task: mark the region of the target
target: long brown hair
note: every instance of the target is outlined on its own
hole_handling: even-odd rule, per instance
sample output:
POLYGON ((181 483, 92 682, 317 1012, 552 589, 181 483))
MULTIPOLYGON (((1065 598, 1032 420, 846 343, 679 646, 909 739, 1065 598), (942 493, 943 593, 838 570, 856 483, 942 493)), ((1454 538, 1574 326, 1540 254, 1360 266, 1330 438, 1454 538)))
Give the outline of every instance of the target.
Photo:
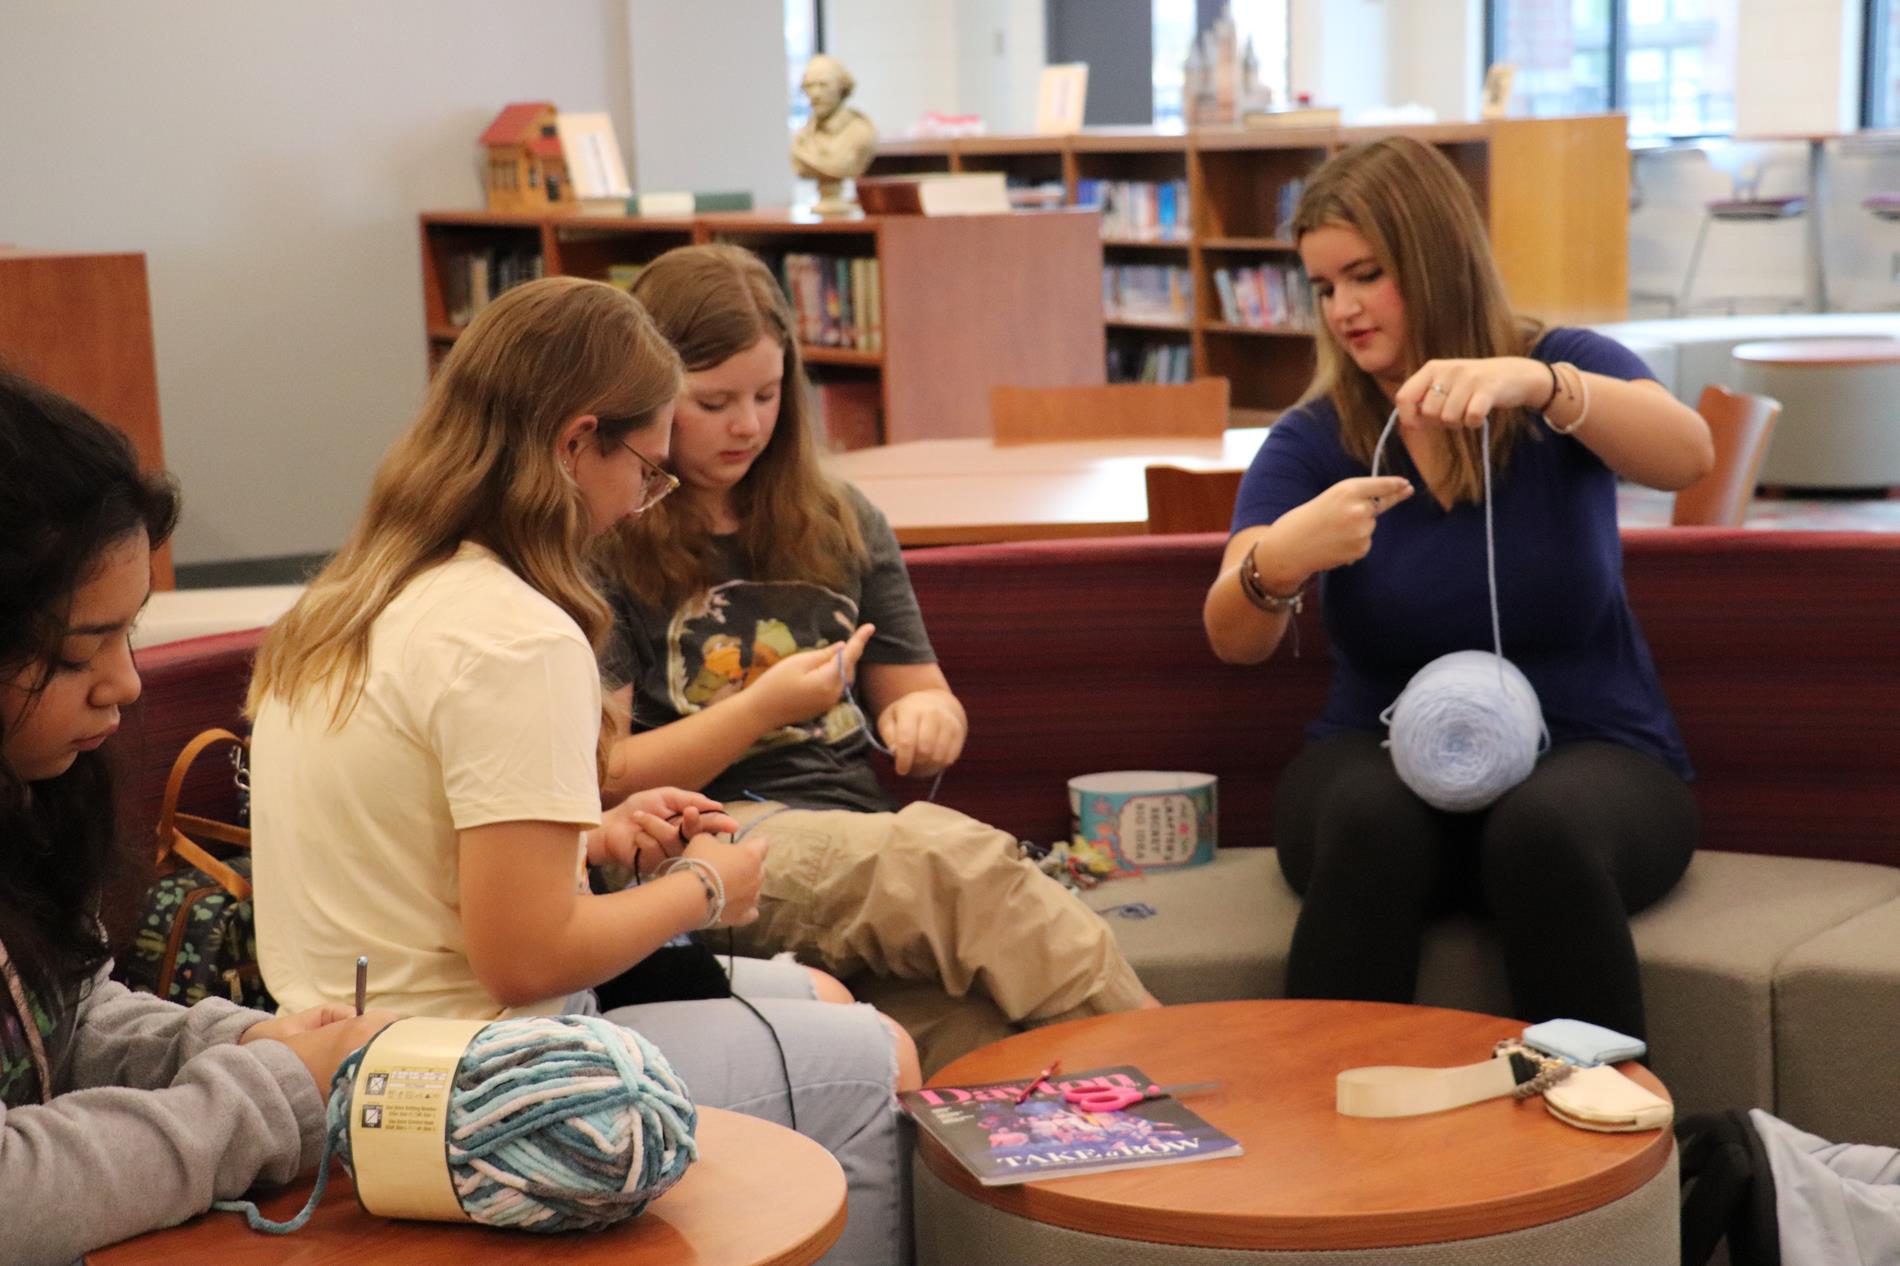
MULTIPOLYGON (((1325 225, 1344 226, 1362 236, 1398 287, 1406 315, 1405 370, 1412 373, 1427 360, 1527 355, 1542 327, 1511 312, 1473 193, 1447 158, 1434 147, 1408 137, 1390 137, 1353 146, 1329 160, 1311 176, 1293 216, 1290 235, 1295 241, 1325 225)), ((1317 375, 1302 400, 1329 397, 1338 411, 1342 444, 1349 456, 1368 463, 1392 407, 1374 379, 1355 363, 1323 320, 1317 333, 1317 375)), ((1483 497, 1481 436, 1474 430, 1446 431, 1453 501, 1475 503, 1483 497)), ((1529 416, 1523 409, 1496 410, 1491 423, 1494 466, 1501 471, 1516 440, 1525 432, 1529 416)))
MULTIPOLYGON (((783 377, 774 434, 732 493, 741 550, 755 578, 843 586, 868 556, 855 512, 842 485, 821 469, 807 408, 806 387, 791 308, 772 273, 756 255, 735 245, 715 244, 676 248, 663 254, 642 272, 632 291, 679 352, 688 373, 709 370, 769 337, 783 349, 783 377)), ((600 543, 602 566, 638 600, 666 611, 716 582, 716 562, 709 518, 691 498, 676 495, 621 526, 600 543)))
POLYGON ((365 510, 345 545, 260 645, 247 706, 251 712, 272 695, 293 706, 313 690, 328 690, 333 725, 346 719, 362 692, 372 624, 395 596, 420 572, 449 558, 464 540, 487 546, 524 581, 569 614, 598 649, 611 627, 611 612, 584 569, 588 517, 578 489, 557 461, 557 438, 565 424, 586 413, 599 417, 596 439, 603 453, 653 422, 681 384, 680 360, 639 304, 622 291, 602 283, 563 276, 521 284, 487 306, 465 330, 439 369, 418 418, 387 452, 377 471, 365 510))

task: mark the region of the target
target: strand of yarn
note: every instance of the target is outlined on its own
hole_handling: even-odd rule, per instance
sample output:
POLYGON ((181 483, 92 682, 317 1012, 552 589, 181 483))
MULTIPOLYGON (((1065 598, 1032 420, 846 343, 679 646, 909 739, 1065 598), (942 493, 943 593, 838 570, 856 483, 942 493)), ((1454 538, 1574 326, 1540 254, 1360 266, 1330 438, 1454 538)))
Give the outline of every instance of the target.
MULTIPOLYGON (((1490 418, 1482 423, 1482 440, 1486 569, 1493 652, 1461 651, 1438 657, 1419 670, 1381 718, 1391 730, 1387 744, 1401 780, 1430 805, 1448 812, 1469 812, 1487 807, 1529 775, 1548 738, 1535 688, 1503 654, 1497 582, 1490 452, 1490 418)), ((1398 410, 1393 409, 1375 447, 1370 474, 1377 476, 1384 450, 1398 420, 1398 410)))
MULTIPOLYGON (((844 662, 844 643, 839 643, 837 649, 837 669, 844 686, 843 698, 853 709, 871 746, 886 757, 894 757, 894 751, 882 742, 875 728, 859 701, 844 662)), ((935 802, 945 771, 939 769, 926 800, 931 803, 935 802)))
MULTIPOLYGON (((683 1083, 658 1050, 638 1033, 599 1017, 571 1015, 500 1020, 481 1029, 457 1065, 448 1114, 446 1149, 451 1181, 462 1209, 478 1224, 543 1232, 600 1229, 634 1216, 678 1181, 697 1155, 697 1112, 683 1083)), ((332 1156, 351 1170, 349 1130, 354 1082, 364 1051, 352 1053, 337 1070, 327 1107, 325 1140, 315 1185, 305 1208, 288 1221, 271 1221, 250 1201, 219 1201, 213 1207, 245 1214, 251 1229, 272 1234, 294 1233, 309 1221, 324 1194, 332 1156)))

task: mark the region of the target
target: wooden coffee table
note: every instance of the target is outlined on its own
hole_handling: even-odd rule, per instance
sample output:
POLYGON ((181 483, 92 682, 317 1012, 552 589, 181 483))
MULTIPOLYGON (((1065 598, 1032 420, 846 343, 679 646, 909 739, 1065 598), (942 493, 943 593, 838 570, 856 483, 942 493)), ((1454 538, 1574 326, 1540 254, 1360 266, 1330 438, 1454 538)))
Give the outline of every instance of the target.
MULTIPOLYGON (((639 1263, 643 1266, 804 1266, 815 1261, 837 1240, 845 1224, 846 1181, 836 1161, 817 1143, 770 1122, 719 1109, 701 1108, 698 1138, 703 1151, 681 1182, 635 1219, 603 1232, 545 1236, 464 1225, 382 1219, 364 1212, 340 1167, 333 1175, 322 1204, 306 1228, 283 1238, 253 1233, 238 1214, 214 1213, 89 1254, 85 1266, 151 1266, 184 1262, 215 1262, 223 1266, 547 1266, 555 1264, 639 1263)), ((312 1184, 308 1177, 261 1203, 265 1214, 280 1221, 301 1209, 312 1184)))
MULTIPOLYGON (((1601 1209, 1658 1181, 1674 1156, 1670 1130, 1603 1135, 1572 1128, 1550 1116, 1540 1100, 1494 1100, 1424 1117, 1356 1120, 1336 1114, 1334 1076, 1346 1068, 1383 1064, 1450 1066, 1483 1060, 1497 1040, 1522 1032, 1522 1022, 1436 1008, 1332 1001, 1257 1001, 1197 1004, 1093 1018, 1019 1034, 966 1056, 943 1069, 931 1085, 969 1084, 1028 1077, 1059 1056, 1064 1072, 1131 1063, 1161 1084, 1220 1080, 1221 1088, 1188 1101, 1196 1112, 1243 1144, 1243 1157, 1147 1167, 1012 1186, 983 1187, 929 1137, 920 1135, 920 1191, 934 1178, 965 1204, 959 1212, 1013 1215, 998 1234, 1030 1236, 1012 1248, 1035 1245, 1033 1224, 1119 1240, 1210 1249, 1277 1251, 1384 1249, 1468 1241, 1539 1227, 1601 1209)), ((1627 1064, 1623 1070, 1657 1094, 1667 1093, 1647 1069, 1627 1064)), ((1674 1193, 1668 1191, 1668 1225, 1657 1224, 1674 1252, 1674 1193)), ((924 1222, 932 1198, 920 1197, 920 1245, 931 1239, 924 1222)), ((1147 1255, 1118 1254, 1116 1261, 1151 1260, 1147 1255)), ((1055 1250, 1037 1260, 1069 1260, 1055 1250)))

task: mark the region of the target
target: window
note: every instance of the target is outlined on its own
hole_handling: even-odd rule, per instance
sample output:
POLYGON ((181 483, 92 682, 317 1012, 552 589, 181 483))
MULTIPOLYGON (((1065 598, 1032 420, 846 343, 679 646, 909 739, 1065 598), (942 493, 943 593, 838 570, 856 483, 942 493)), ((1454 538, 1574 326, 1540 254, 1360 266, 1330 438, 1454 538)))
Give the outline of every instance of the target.
MULTIPOLYGON (((1153 120, 1157 125, 1181 125, 1187 113, 1184 100, 1186 62, 1196 41, 1202 38, 1196 24, 1202 6, 1194 0, 1152 0, 1153 120)), ((1275 107, 1289 104, 1290 80, 1289 0, 1229 0, 1223 10, 1232 17, 1236 49, 1243 55, 1251 46, 1259 84, 1269 93, 1268 99, 1275 107)))
POLYGON ((785 0, 784 36, 787 65, 790 129, 795 131, 806 122, 810 114, 809 103, 801 89, 802 78, 807 63, 816 52, 823 51, 820 0, 785 0))
POLYGON ((1895 22, 1894 0, 1868 0, 1866 22, 1863 112, 1862 124, 1872 128, 1889 128, 1900 124, 1900 22, 1895 22))
POLYGON ((1739 0, 1489 0, 1489 60, 1514 64, 1513 111, 1535 116, 1622 110, 1628 114, 1631 137, 1661 137, 1724 134, 1734 131, 1736 42, 1739 0))

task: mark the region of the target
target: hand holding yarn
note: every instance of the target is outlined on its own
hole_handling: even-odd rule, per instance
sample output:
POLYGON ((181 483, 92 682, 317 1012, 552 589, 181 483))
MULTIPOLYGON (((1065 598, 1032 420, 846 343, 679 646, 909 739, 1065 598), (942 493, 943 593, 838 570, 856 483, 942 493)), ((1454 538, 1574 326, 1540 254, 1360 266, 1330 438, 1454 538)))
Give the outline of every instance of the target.
POLYGON ((1511 356, 1471 359, 1439 359, 1426 361, 1393 395, 1400 424, 1410 427, 1480 428, 1494 410, 1538 407, 1548 396, 1552 379, 1544 363, 1532 358, 1511 356))
POLYGON ((691 837, 708 832, 731 832, 737 828, 720 803, 701 794, 672 787, 662 787, 634 793, 602 815, 602 825, 586 834, 588 865, 635 867, 642 873, 650 873, 666 859, 680 854, 691 837))
MULTIPOLYGON (((1370 552, 1377 516, 1414 494, 1413 484, 1401 476, 1373 476, 1342 479, 1306 502, 1281 516, 1270 529, 1276 538, 1271 553, 1298 571, 1300 578, 1356 562, 1370 552)), ((1262 572, 1268 551, 1261 550, 1262 572)), ((1286 588, 1297 588, 1299 580, 1286 588)))
POLYGON ((313 1013, 304 1012, 255 1025, 243 1035, 241 1044, 263 1039, 280 1041, 295 1053, 309 1071, 320 1095, 329 1086, 343 1061, 398 1017, 395 1012, 379 1010, 368 1011, 359 1016, 349 1004, 331 1004, 313 1011, 340 1010, 341 1016, 317 1025, 300 1024, 313 1013))
POLYGON ((869 624, 859 626, 842 646, 842 674, 838 645, 820 647, 786 656, 760 674, 738 696, 756 710, 768 730, 807 721, 829 710, 842 698, 851 675, 875 629, 869 624))
POLYGON ((962 707, 947 690, 922 689, 903 694, 891 703, 878 718, 876 726, 891 754, 898 775, 923 777, 939 773, 957 761, 967 734, 967 721, 962 707))
POLYGON ((709 836, 699 836, 688 845, 683 856, 703 861, 714 869, 723 885, 724 901, 723 913, 714 926, 733 927, 749 925, 759 917, 758 905, 764 857, 769 848, 769 840, 766 836, 749 834, 731 843, 709 836))

